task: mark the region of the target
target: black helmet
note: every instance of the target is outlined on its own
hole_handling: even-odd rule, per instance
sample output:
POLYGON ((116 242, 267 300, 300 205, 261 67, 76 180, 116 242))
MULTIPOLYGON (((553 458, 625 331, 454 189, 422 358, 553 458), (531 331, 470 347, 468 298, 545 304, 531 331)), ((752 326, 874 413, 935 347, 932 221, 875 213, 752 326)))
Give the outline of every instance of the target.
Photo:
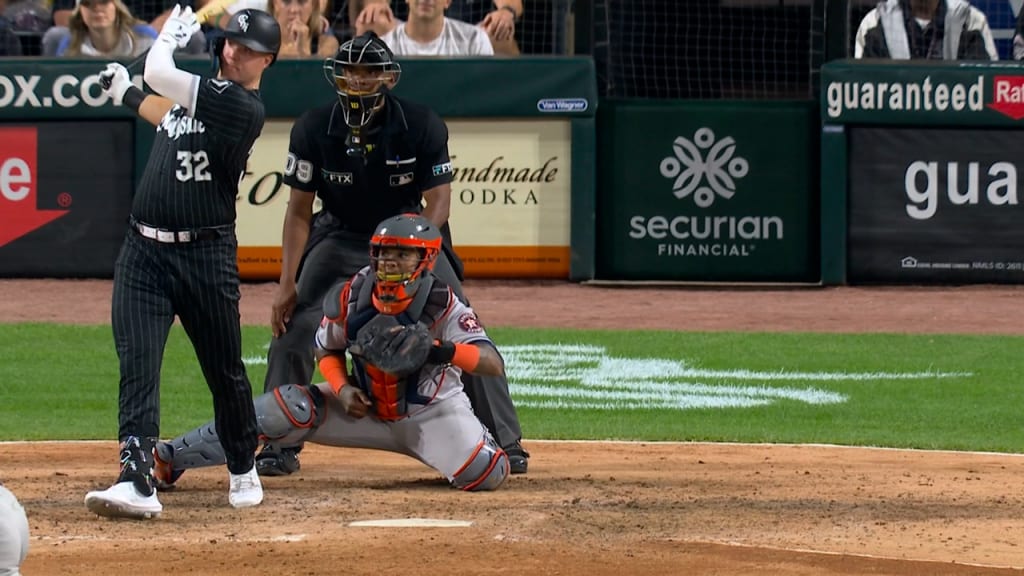
POLYGON ((369 31, 342 44, 333 58, 326 59, 324 63, 324 73, 328 81, 333 84, 340 100, 343 116, 347 125, 353 128, 360 128, 368 124, 373 115, 383 106, 385 93, 397 83, 401 72, 401 68, 387 44, 373 32, 369 31), (372 71, 370 75, 356 77, 350 75, 351 67, 363 67, 372 71))
POLYGON ((218 41, 216 53, 219 58, 222 54, 224 38, 230 39, 243 45, 257 52, 273 54, 272 64, 277 58, 281 43, 281 32, 280 27, 275 18, 267 12, 255 9, 243 9, 233 15, 222 33, 222 38, 218 41))
POLYGON ((380 311, 386 313, 400 313, 416 293, 424 276, 432 271, 442 246, 442 237, 438 227, 425 217, 411 212, 387 218, 377 225, 370 242, 370 258, 372 270, 376 280, 374 288, 375 303, 380 311), (381 253, 384 248, 411 248, 419 251, 419 261, 414 269, 389 273, 381 268, 381 253))

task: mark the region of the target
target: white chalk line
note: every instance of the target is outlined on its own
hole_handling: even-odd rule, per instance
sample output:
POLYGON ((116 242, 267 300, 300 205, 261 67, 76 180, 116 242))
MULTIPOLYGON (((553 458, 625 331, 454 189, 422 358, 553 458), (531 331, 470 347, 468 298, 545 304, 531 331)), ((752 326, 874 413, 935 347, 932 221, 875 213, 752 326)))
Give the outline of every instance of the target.
MULTIPOLYGON (((154 541, 180 543, 188 544, 200 542, 209 542, 212 538, 220 542, 245 543, 264 543, 301 542, 309 539, 306 534, 272 536, 264 537, 240 537, 203 535, 193 538, 186 538, 175 536, 158 536, 150 534, 143 537, 115 536, 90 535, 62 536, 30 536, 31 540, 46 542, 66 543, 71 542, 149 542, 154 541)), ((152 523, 160 523, 159 519, 134 522, 137 524, 141 522, 152 523)), ((134 521, 126 520, 129 524, 134 521)))
MULTIPOLYGON (((754 549, 838 557, 843 556, 884 561, 892 561, 919 564, 935 564, 950 565, 949 561, 901 557, 851 552, 840 552, 794 547, 786 547, 730 541, 700 540, 675 538, 663 538, 667 542, 685 544, 700 544, 725 546, 748 549, 754 549)), ((209 536, 193 538, 148 536, 142 537, 83 535, 58 537, 44 536, 34 536, 29 539, 36 541, 61 543, 76 542, 127 542, 150 543, 154 541, 188 544, 209 541, 209 536)), ((308 539, 307 534, 297 534, 262 538, 258 537, 239 538, 235 537, 217 537, 218 542, 241 543, 265 543, 302 542, 308 539)), ((1024 566, 979 563, 975 562, 955 561, 951 563, 959 566, 989 569, 1012 570, 1023 570, 1024 566)), ((377 527, 386 528, 390 526, 377 524, 377 527)), ((399 525, 392 528, 404 528, 399 525)))
POLYGON ((756 549, 828 556, 843 556, 885 561, 892 561, 908 563, 937 564, 991 569, 1012 570, 1024 570, 1024 565, 1016 566, 958 561, 949 561, 902 557, 850 552, 839 552, 800 548, 753 544, 731 541, 697 540, 670 538, 664 539, 672 543, 721 545, 749 549, 756 549))
MULTIPOLYGON (((684 446, 707 447, 722 446, 755 448, 762 447, 786 447, 797 448, 801 447, 898 452, 972 455, 983 456, 1002 456, 1018 458, 1024 457, 1024 453, 939 449, 899 448, 895 447, 842 445, 823 443, 780 443, 685 441, 623 440, 610 439, 604 440, 570 440, 525 438, 521 441, 528 448, 530 444, 552 444, 630 445, 684 446)), ((58 444, 102 444, 114 442, 113 440, 13 440, 9 441, 0 441, 0 447, 7 445, 58 444)))

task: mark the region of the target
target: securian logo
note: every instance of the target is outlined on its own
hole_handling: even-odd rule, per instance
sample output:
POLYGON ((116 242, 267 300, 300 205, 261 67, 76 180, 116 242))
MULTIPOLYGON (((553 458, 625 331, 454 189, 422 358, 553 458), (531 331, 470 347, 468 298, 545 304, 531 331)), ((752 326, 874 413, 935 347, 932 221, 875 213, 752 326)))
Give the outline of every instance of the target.
POLYGON ((735 157, 736 143, 732 137, 726 137, 716 142, 714 133, 710 128, 702 127, 696 131, 692 141, 680 136, 673 141, 674 156, 668 156, 661 161, 660 172, 665 178, 673 179, 673 194, 681 200, 692 194, 696 205, 703 208, 711 206, 718 195, 726 199, 732 198, 736 190, 736 180, 748 175, 749 167, 747 160, 739 156, 735 157))

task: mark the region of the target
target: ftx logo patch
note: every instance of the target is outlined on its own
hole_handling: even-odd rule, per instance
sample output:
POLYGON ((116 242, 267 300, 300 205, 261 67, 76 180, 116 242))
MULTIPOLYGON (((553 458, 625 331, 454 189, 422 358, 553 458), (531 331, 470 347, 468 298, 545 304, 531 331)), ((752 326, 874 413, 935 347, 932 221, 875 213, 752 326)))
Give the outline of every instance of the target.
MULTIPOLYGON (((38 132, 36 127, 0 128, 0 248, 5 245, 67 214, 68 210, 42 210, 38 208, 37 192, 38 188, 38 132)), ((62 205, 69 205, 71 200, 63 195, 58 200, 63 200, 62 205)))
POLYGON ((734 156, 736 149, 736 141, 730 136, 717 141, 714 133, 708 126, 697 129, 692 141, 679 135, 673 142, 674 155, 663 159, 660 164, 660 172, 665 178, 673 179, 673 194, 681 200, 692 194, 696 205, 703 208, 710 207, 718 196, 727 199, 731 198, 737 189, 735 180, 745 177, 749 170, 749 165, 746 159, 734 156))
POLYGON ((334 172, 322 169, 322 175, 330 184, 349 185, 353 185, 353 173, 349 172, 334 172))
POLYGON ((452 162, 444 162, 446 163, 439 164, 432 167, 432 172, 433 176, 440 176, 447 173, 451 173, 453 171, 452 162))

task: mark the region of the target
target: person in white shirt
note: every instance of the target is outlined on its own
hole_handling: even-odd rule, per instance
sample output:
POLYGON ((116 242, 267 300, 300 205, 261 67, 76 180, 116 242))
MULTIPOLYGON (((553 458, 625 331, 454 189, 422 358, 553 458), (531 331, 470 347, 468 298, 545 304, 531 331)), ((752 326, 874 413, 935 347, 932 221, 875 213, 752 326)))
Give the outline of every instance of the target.
MULTIPOLYGON (((398 22, 396 26, 381 34, 382 38, 396 56, 494 56, 494 50, 486 30, 480 27, 446 17, 444 13, 452 0, 406 0, 410 8, 408 22, 398 22)), ((370 4, 366 9, 385 9, 390 12, 386 4, 370 4)))

